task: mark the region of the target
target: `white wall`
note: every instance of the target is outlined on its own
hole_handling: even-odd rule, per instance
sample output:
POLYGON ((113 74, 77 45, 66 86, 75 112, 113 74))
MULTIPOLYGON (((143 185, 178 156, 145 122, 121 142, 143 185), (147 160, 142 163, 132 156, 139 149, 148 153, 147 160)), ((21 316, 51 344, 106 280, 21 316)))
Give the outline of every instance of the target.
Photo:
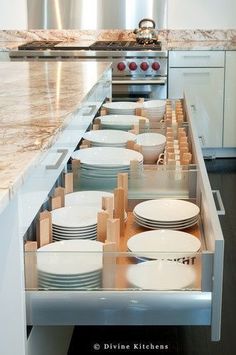
POLYGON ((236 0, 168 0, 168 28, 173 29, 217 29, 236 28, 236 0))
POLYGON ((27 0, 0 0, 0 30, 15 29, 27 29, 27 0))

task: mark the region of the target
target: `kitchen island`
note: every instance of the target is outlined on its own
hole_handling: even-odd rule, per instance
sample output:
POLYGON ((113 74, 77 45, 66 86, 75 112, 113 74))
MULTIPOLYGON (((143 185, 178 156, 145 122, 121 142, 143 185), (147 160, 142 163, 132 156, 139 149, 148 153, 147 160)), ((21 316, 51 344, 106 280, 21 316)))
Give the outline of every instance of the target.
POLYGON ((0 160, 0 267, 1 289, 0 297, 1 305, 1 328, 0 353, 26 355, 26 329, 23 237, 30 224, 64 167, 72 152, 77 145, 105 98, 111 96, 110 82, 111 76, 109 63, 82 62, 72 63, 0 63, 0 108, 1 145, 0 160))

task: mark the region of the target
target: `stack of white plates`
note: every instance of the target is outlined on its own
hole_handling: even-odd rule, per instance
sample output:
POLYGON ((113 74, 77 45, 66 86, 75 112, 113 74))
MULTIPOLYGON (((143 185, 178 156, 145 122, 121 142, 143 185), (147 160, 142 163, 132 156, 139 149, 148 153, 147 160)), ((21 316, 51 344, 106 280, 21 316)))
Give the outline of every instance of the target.
POLYGON ((103 208, 102 207, 102 197, 114 197, 113 193, 108 192, 104 191, 80 191, 71 193, 65 195, 65 206, 69 206, 78 205, 89 207, 95 207, 99 209, 103 208))
POLYGON ((147 290, 176 290, 189 288, 194 286, 196 275, 195 271, 192 266, 187 265, 180 263, 172 261, 162 260, 156 260, 154 261, 148 261, 133 265, 130 266, 127 273, 127 279, 131 286, 137 288, 147 290))
POLYGON ((143 259, 161 259, 176 260, 184 258, 189 258, 195 256, 197 252, 201 247, 201 243, 199 239, 191 234, 185 232, 173 230, 162 229, 158 230, 155 230, 143 232, 135 235, 128 240, 127 244, 129 251, 133 252, 138 258, 143 259))
POLYGON ((149 125, 149 120, 145 117, 133 115, 121 115, 115 114, 117 115, 113 115, 109 114, 111 115, 106 115, 98 117, 100 120, 102 129, 106 129, 121 130, 127 131, 133 129, 134 125, 139 124, 140 119, 141 120, 145 120, 145 128, 148 129, 149 125))
POLYGON ((45 288, 51 288, 55 289, 62 288, 75 288, 73 289, 82 288, 99 288, 101 284, 102 265, 103 261, 102 254, 102 243, 98 241, 78 240, 69 240, 65 241, 55 242, 39 248, 37 252, 37 263, 39 286, 45 288))
POLYGON ((158 122, 162 120, 163 119, 166 108, 166 101, 164 100, 152 100, 148 101, 145 101, 143 104, 143 108, 145 112, 145 117, 149 118, 150 124, 158 122))
POLYGON ((130 162, 134 160, 138 161, 141 169, 143 162, 143 156, 138 152, 129 149, 113 147, 94 147, 75 151, 72 155, 72 159, 76 159, 80 160, 80 177, 88 179, 104 179, 104 181, 116 181, 118 173, 123 172, 129 172, 130 168, 130 162))
POLYGON ((157 133, 143 133, 137 135, 137 144, 141 146, 142 148, 142 153, 144 157, 144 163, 147 163, 151 164, 156 163, 160 154, 164 151, 166 141, 166 137, 164 135, 157 133))
POLYGON ((149 200, 141 203, 136 206, 133 211, 136 223, 142 226, 146 227, 150 229, 164 229, 162 228, 177 229, 175 230, 187 228, 197 223, 199 218, 199 207, 195 204, 191 202, 181 200, 169 199, 159 199, 155 200, 149 200))
POLYGON ((137 107, 138 108, 142 108, 142 103, 130 102, 108 102, 103 105, 103 107, 107 110, 109 114, 126 115, 135 115, 137 107))
POLYGON ((135 141, 136 139, 136 135, 131 133, 120 130, 95 130, 87 132, 86 132, 83 137, 85 139, 91 142, 91 146, 94 147, 121 147, 125 148, 127 142, 130 141, 135 141))
POLYGON ((52 230, 53 234, 52 236, 54 241, 66 240, 73 239, 96 239, 97 233, 97 214, 101 207, 95 206, 73 205, 75 206, 69 206, 56 209, 51 212, 52 216, 52 230))

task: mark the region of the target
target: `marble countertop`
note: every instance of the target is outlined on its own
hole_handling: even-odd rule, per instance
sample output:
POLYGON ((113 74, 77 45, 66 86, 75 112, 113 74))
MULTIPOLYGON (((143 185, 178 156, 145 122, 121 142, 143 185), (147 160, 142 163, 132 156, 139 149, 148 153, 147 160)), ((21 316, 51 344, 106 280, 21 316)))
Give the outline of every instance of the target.
MULTIPOLYGON (((182 40, 170 40, 162 42, 162 49, 165 50, 236 50, 236 41, 226 40, 193 40, 185 39, 187 40, 180 39, 182 40)), ((95 42, 95 40, 77 40, 75 41, 62 41, 58 46, 66 48, 69 47, 85 47, 85 48, 95 42)), ((13 51, 17 50, 18 46, 21 44, 28 42, 29 41, 21 41, 23 42, 15 41, 0 41, 0 52, 6 52, 13 51)))
POLYGON ((82 104, 86 99, 87 95, 101 77, 105 70, 109 68, 109 63, 93 62, 0 62, 0 142, 0 202, 6 202, 14 190, 23 182, 24 178, 30 170, 29 168, 36 164, 43 151, 50 147, 63 129, 69 124, 73 112, 80 108, 82 104))

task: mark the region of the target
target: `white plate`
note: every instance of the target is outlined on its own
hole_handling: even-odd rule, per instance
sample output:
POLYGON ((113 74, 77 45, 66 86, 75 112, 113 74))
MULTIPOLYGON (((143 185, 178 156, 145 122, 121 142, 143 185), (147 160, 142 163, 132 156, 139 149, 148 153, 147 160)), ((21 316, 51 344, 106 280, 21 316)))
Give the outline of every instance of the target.
POLYGON ((131 115, 103 115, 105 116, 100 116, 99 119, 101 120, 101 124, 105 126, 118 126, 116 127, 122 126, 126 127, 128 129, 133 128, 131 127, 135 124, 138 124, 140 120, 145 120, 147 125, 149 121, 147 118, 141 116, 131 115))
POLYGON ((90 227, 94 226, 97 222, 97 214, 100 209, 96 207, 84 206, 79 206, 75 205, 73 206, 69 206, 56 209, 51 212, 52 216, 52 223, 56 225, 56 226, 60 226, 64 229, 67 227, 77 228, 84 227, 90 227))
POLYGON ((169 229, 180 230, 192 227, 193 226, 198 222, 198 220, 183 224, 173 225, 165 225, 165 226, 161 224, 157 225, 159 224, 153 225, 155 224, 149 224, 144 222, 137 219, 135 220, 137 224, 146 228, 151 229, 169 229))
POLYGON ((166 138, 164 135, 157 133, 143 133, 137 135, 137 144, 141 145, 142 146, 164 146, 166 142, 166 138))
POLYGON ((95 147, 93 148, 89 148, 78 150, 72 153, 72 159, 77 159, 81 161, 81 163, 95 166, 113 167, 125 166, 130 165, 130 160, 137 160, 142 163, 144 157, 138 152, 128 149, 112 147, 95 147))
POLYGON ((59 237, 62 241, 62 239, 89 239, 96 238, 97 234, 96 232, 93 233, 81 235, 77 234, 61 234, 53 233, 53 239, 56 238, 58 239, 59 237))
POLYGON ((151 200, 145 201, 137 205, 134 209, 134 213, 142 218, 147 219, 151 221, 166 222, 177 222, 190 219, 196 216, 198 216, 200 211, 198 206, 191 202, 182 200, 168 199, 158 199, 156 200, 151 200))
POLYGON ((134 110, 138 108, 142 108, 142 103, 129 102, 123 101, 125 102, 120 101, 122 102, 108 102, 104 104, 103 105, 104 108, 109 109, 118 110, 116 111, 123 110, 130 110, 130 109, 134 110))
POLYGON ((52 274, 66 275, 83 274, 83 273, 94 272, 102 269, 103 264, 102 249, 103 243, 98 241, 84 240, 67 240, 52 243, 42 247, 38 249, 37 254, 37 267, 39 271, 52 274))
POLYGON ((80 191, 71 193, 65 195, 65 206, 80 205, 85 206, 102 207, 102 197, 114 197, 113 193, 108 192, 104 191, 80 191))
POLYGON ((128 141, 135 141, 136 139, 136 135, 128 132, 117 130, 91 130, 93 131, 86 132, 83 137, 85 139, 90 141, 90 142, 102 144, 103 144, 104 147, 106 144, 112 145, 117 144, 124 144, 128 141))
POLYGON ((194 256, 201 246, 201 243, 199 239, 191 234, 179 231, 169 230, 164 229, 160 230, 149 231, 137 234, 130 238, 127 243, 128 249, 141 257, 152 259, 162 259, 160 258, 169 259, 187 257, 194 256))
POLYGON ((138 221, 143 222, 152 225, 157 225, 170 226, 168 227, 175 226, 179 226, 187 224, 194 222, 197 222, 199 218, 199 216, 196 216, 192 218, 185 220, 171 222, 155 221, 143 218, 138 216, 134 213, 135 219, 140 220, 138 221))
POLYGON ((189 265, 185 265, 177 262, 171 261, 160 260, 156 261, 149 261, 130 266, 127 273, 127 278, 130 284, 138 288, 146 290, 175 290, 184 289, 192 286, 196 278, 196 274, 193 268, 189 265))
POLYGON ((68 277, 68 275, 64 276, 65 277, 58 275, 51 275, 43 273, 38 273, 38 279, 49 282, 59 282, 64 283, 68 282, 72 283, 81 282, 87 282, 96 281, 101 278, 102 274, 102 273, 100 270, 99 272, 88 274, 84 274, 73 276, 68 277))
POLYGON ((39 283, 39 287, 47 289, 72 289, 70 288, 77 289, 85 289, 89 288, 91 289, 96 288, 100 288, 101 286, 101 282, 99 281, 95 283, 77 284, 57 284, 49 283, 41 281, 39 283))

